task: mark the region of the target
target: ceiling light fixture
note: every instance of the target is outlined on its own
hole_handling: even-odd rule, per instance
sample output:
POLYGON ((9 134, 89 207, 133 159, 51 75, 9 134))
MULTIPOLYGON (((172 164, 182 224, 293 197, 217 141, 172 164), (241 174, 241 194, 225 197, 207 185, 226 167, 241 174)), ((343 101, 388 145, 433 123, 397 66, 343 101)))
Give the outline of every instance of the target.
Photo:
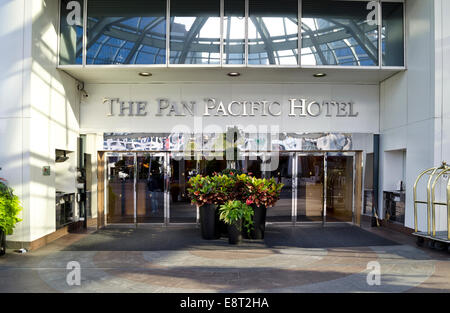
POLYGON ((143 77, 148 77, 152 76, 152 74, 148 72, 140 72, 139 75, 143 77))
POLYGON ((327 74, 325 73, 317 73, 313 75, 313 76, 317 78, 321 78, 327 76, 327 74))
POLYGON ((227 74, 228 76, 233 77, 237 77, 241 75, 239 72, 231 72, 227 74))

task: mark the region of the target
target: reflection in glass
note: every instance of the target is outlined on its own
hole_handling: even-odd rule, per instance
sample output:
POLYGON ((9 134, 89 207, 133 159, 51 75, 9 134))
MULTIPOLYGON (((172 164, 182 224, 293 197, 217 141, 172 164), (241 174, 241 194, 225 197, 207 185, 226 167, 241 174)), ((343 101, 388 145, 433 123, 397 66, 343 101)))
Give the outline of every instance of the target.
POLYGON ((280 194, 280 198, 277 202, 274 207, 267 209, 267 215, 266 220, 269 222, 292 222, 292 202, 293 162, 293 155, 285 155, 283 154, 279 156, 279 165, 277 169, 271 172, 270 176, 275 178, 276 182, 284 184, 280 194))
POLYGON ((382 25, 382 40, 383 66, 404 66, 404 36, 403 13, 403 3, 382 3, 382 16, 383 20, 382 25))
POLYGON ((263 167, 264 159, 262 155, 258 155, 253 153, 242 158, 244 159, 236 161, 240 164, 241 168, 237 168, 243 171, 242 172, 252 176, 254 177, 261 178, 265 177, 270 173, 266 172, 263 172, 263 167))
POLYGON ((107 156, 107 178, 108 182, 107 193, 108 202, 107 215, 107 223, 134 223, 134 155, 130 156, 126 155, 121 155, 117 156, 107 156))
POLYGON ((181 0, 171 0, 170 42, 170 64, 220 64, 220 0, 193 0, 189 1, 181 0))
POLYGON ((83 19, 83 0, 74 1, 68 0, 61 0, 60 34, 59 64, 64 65, 82 64, 83 19))
POLYGON ((273 1, 249 0, 248 42, 249 46, 248 64, 294 65, 297 65, 298 43, 298 1, 289 0, 273 1))
POLYGON ((327 156, 327 181, 326 218, 327 222, 333 222, 337 221, 342 222, 352 222, 353 188, 353 156, 327 156))
POLYGON ((367 1, 343 1, 321 0, 303 0, 302 5, 302 54, 301 61, 302 65, 332 65, 355 66, 374 66, 378 65, 378 27, 375 21, 369 20, 373 9, 369 6, 367 1))
POLYGON ((245 0, 224 0, 224 34, 223 39, 224 43, 223 64, 245 64, 245 0))
POLYGON ((227 168, 227 162, 223 153, 205 153, 204 152, 203 157, 199 162, 200 162, 200 174, 203 175, 208 176, 213 175, 216 173, 220 173, 227 168))
POLYGON ((137 214, 137 223, 164 223, 164 217, 164 161, 163 156, 144 154, 138 154, 137 159, 137 169, 136 192, 137 214))
POLYGON ((196 206, 192 205, 187 192, 188 184, 189 179, 200 173, 199 164, 201 163, 196 160, 188 158, 190 157, 185 158, 180 154, 172 154, 170 158, 170 174, 171 172, 169 189, 170 197, 170 212, 169 223, 195 223, 197 218, 197 210, 196 206))
POLYGON ((87 48, 87 64, 165 64, 166 56, 166 0, 161 0, 146 1, 138 0, 127 0, 125 6, 123 1, 119 0, 88 0, 88 7, 87 48))
POLYGON ((324 156, 305 155, 298 157, 298 167, 297 212, 297 220, 301 222, 315 222, 323 220, 323 204, 324 182, 324 156))

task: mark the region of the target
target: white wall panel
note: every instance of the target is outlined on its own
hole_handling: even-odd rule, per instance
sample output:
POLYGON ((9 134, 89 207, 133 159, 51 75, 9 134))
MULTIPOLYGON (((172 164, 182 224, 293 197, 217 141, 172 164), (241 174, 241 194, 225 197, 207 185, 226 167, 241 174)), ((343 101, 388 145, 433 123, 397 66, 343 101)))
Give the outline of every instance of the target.
MULTIPOLYGON (((60 149, 72 151, 77 151, 77 140, 79 132, 79 95, 76 88, 77 84, 75 80, 57 69, 57 33, 58 1, 37 0, 32 2, 32 65, 30 96, 31 117, 30 128, 30 207, 30 223, 31 233, 29 241, 35 240, 55 231, 55 181, 56 177, 55 154, 55 149, 60 149), (51 166, 51 176, 43 176, 42 171, 43 166, 51 166)), ((76 170, 69 173, 65 173, 64 178, 67 180, 64 185, 64 191, 76 193, 76 170)), ((76 166, 76 153, 75 158, 75 164, 71 163, 72 169, 76 166)))
POLYGON ((407 118, 408 107, 407 98, 407 72, 401 72, 381 83, 381 99, 380 111, 381 109, 380 127, 382 131, 396 128, 407 125, 407 118))
POLYGON ((2 50, 0 61, 0 118, 13 117, 22 117, 22 96, 24 76, 26 69, 25 65, 26 59, 30 57, 29 51, 26 51, 24 43, 24 26, 26 22, 25 17, 25 0, 0 0, 0 39, 4 46, 2 50))

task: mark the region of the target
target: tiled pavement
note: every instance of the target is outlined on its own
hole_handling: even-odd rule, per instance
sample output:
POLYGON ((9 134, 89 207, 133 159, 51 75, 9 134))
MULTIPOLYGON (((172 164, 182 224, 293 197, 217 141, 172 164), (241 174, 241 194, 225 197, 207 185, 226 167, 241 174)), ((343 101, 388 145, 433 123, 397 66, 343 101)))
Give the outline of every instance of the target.
MULTIPOLYGON (((151 250, 125 251, 121 249, 114 250, 114 245, 107 245, 107 240, 118 240, 114 238, 101 237, 97 234, 71 234, 59 239, 45 247, 25 254, 18 254, 11 251, 0 259, 0 292, 281 292, 450 292, 450 253, 415 247, 414 238, 383 228, 368 228, 364 231, 369 243, 380 242, 380 245, 363 245, 363 241, 356 241, 357 245, 351 246, 352 241, 348 239, 340 245, 335 243, 327 247, 326 242, 317 247, 307 246, 310 241, 294 242, 293 246, 261 243, 236 247, 225 246, 223 241, 209 242, 204 246, 196 244, 172 246, 170 250, 158 249, 151 250), (77 261, 81 266, 81 286, 69 286, 65 280, 69 272, 66 268, 69 261, 77 261), (381 283, 378 287, 367 285, 368 263, 376 260, 381 265, 381 283), (380 239, 387 238, 395 242, 370 241, 370 235, 380 239), (89 246, 95 238, 102 238, 93 245, 89 246), (104 245, 108 249, 102 249, 102 240, 104 245)), ((157 240, 174 233, 172 228, 160 230, 157 235, 150 230, 139 233, 139 238, 148 235, 145 240, 157 240)), ((348 232, 347 227, 340 229, 319 229, 316 235, 327 231, 348 232)), ((274 229, 296 235, 301 229, 274 229)), ((183 230, 197 238, 198 229, 183 230)), ((274 243, 269 237, 271 233, 269 228, 267 242, 274 243)), ((189 237, 182 240, 189 243, 189 237)))

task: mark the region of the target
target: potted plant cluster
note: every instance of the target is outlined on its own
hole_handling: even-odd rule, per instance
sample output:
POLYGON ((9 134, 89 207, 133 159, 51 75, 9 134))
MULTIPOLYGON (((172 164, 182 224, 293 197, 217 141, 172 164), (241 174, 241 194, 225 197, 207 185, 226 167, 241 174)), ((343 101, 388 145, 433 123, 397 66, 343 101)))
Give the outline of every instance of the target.
POLYGON ((18 216, 22 208, 20 204, 19 198, 15 195, 12 189, 6 185, 6 181, 0 178, 0 257, 6 253, 6 235, 11 235, 16 224, 22 220, 18 216))
MULTIPOLYGON (((233 235, 236 229, 241 229, 243 234, 248 238, 253 239, 263 239, 265 227, 266 209, 274 205, 279 198, 281 189, 284 185, 278 183, 273 179, 259 179, 235 170, 226 169, 221 173, 216 173, 210 176, 206 176, 198 175, 190 179, 188 191, 192 203, 198 206, 200 210, 200 219, 202 238, 207 239, 219 239, 221 232, 221 225, 227 224, 229 237, 231 231, 233 235)), ((239 242, 239 238, 235 238, 229 241, 234 241, 239 242)))

